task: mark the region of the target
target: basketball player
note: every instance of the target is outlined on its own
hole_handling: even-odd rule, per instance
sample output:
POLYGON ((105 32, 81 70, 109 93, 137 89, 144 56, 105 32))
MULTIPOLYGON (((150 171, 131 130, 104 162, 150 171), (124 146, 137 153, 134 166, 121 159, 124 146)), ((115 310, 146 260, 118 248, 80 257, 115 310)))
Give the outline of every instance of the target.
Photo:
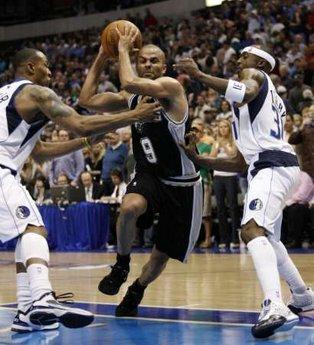
POLYGON ((136 69, 138 76, 133 71, 129 55, 133 45, 134 32, 127 30, 124 35, 119 32, 119 74, 123 91, 117 94, 111 93, 95 94, 98 83, 106 58, 101 50, 89 72, 80 96, 81 104, 95 110, 119 109, 128 107, 133 109, 144 95, 158 100, 162 106, 159 122, 147 123, 138 122, 132 125, 132 135, 133 151, 136 164, 136 175, 127 188, 127 192, 123 200, 117 225, 117 261, 112 270, 99 284, 99 290, 105 294, 116 295, 129 274, 130 253, 137 223, 147 228, 152 224, 155 213, 159 213, 159 220, 156 230, 155 243, 149 260, 144 266, 141 274, 128 289, 127 294, 116 310, 116 316, 135 316, 144 293, 145 288, 161 274, 170 258, 184 262, 192 250, 198 237, 202 219, 202 188, 199 174, 178 143, 183 140, 187 129, 188 113, 188 106, 184 90, 177 80, 163 76, 166 70, 165 56, 162 50, 154 45, 145 45, 138 53, 136 69))
POLYGON ((15 57, 13 63, 16 79, 13 83, 3 86, 0 90, 0 116, 1 120, 0 133, 0 183, 1 187, 0 202, 0 219, 1 225, 0 240, 4 242, 14 238, 18 237, 15 253, 17 276, 17 290, 18 312, 12 327, 13 331, 22 332, 57 328, 60 322, 65 326, 73 328, 85 326, 93 321, 94 316, 89 312, 58 303, 52 290, 48 275, 49 250, 46 239, 47 234, 40 214, 34 202, 28 192, 20 183, 19 173, 31 151, 38 160, 49 159, 65 154, 83 147, 84 143, 91 142, 88 138, 75 139, 65 143, 45 143, 38 141, 43 126, 50 120, 79 135, 90 135, 112 130, 139 120, 152 119, 156 116, 154 112, 160 109, 157 103, 153 104, 142 104, 135 110, 119 114, 114 117, 107 115, 81 116, 71 108, 65 105, 53 91, 46 87, 50 84, 51 74, 46 56, 38 50, 26 48, 18 52, 15 57))
POLYGON ((247 245, 252 257, 259 281, 265 296, 263 303, 263 308, 258 321, 252 328, 252 333, 255 337, 262 338, 267 337, 276 332, 291 329, 299 320, 298 316, 293 313, 314 309, 314 293, 307 288, 298 271, 291 260, 284 246, 280 240, 280 234, 283 209, 287 200, 298 182, 299 172, 298 162, 292 147, 283 140, 283 126, 286 114, 285 106, 268 75, 275 66, 275 59, 268 53, 257 46, 251 46, 243 49, 238 61, 239 81, 222 79, 203 74, 192 59, 184 59, 175 66, 178 70, 182 70, 225 96, 232 106, 233 114, 232 124, 234 137, 239 151, 233 159, 205 158, 197 155, 191 146, 186 147, 187 154, 197 164, 217 170, 230 171, 240 171, 248 165, 248 181, 249 185, 244 208, 244 215, 242 221, 241 237, 247 245), (279 273, 286 280, 292 292, 292 301, 288 309, 282 301, 279 273))

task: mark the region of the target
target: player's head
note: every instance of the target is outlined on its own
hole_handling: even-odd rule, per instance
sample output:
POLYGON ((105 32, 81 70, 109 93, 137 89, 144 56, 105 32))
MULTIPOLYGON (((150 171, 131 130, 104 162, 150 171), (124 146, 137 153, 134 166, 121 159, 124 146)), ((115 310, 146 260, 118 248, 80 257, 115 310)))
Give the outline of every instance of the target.
POLYGON ((237 63, 239 70, 242 70, 246 68, 253 68, 261 70, 267 73, 269 73, 274 69, 275 65, 275 60, 271 54, 267 52, 265 48, 262 49, 261 46, 256 45, 254 46, 250 46, 243 49, 237 63))
POLYGON ((25 78, 39 85, 46 86, 50 85, 51 77, 51 72, 49 68, 48 60, 44 53, 38 50, 30 48, 24 48, 16 53, 12 61, 14 70, 16 76, 25 78))
POLYGON ((156 79, 162 76, 166 71, 166 60, 164 52, 157 46, 150 44, 144 46, 139 50, 137 60, 137 66, 136 66, 138 74, 140 77, 152 79, 156 79))

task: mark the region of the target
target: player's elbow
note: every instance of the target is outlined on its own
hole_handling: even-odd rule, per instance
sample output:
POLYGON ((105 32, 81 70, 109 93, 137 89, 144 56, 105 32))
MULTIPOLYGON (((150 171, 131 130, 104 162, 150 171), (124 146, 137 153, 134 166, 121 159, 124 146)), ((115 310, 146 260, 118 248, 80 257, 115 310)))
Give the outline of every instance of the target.
POLYGON ((80 96, 78 102, 79 106, 80 106, 84 108, 89 108, 90 104, 90 100, 87 98, 83 96, 80 96))

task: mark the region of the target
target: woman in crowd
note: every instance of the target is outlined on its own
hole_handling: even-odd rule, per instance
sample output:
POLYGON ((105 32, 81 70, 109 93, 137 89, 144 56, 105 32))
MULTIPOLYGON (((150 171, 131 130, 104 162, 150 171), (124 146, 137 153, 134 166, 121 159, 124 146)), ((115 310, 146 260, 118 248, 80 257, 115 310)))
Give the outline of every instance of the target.
POLYGON ((90 172, 92 175, 94 180, 98 182, 100 181, 101 172, 102 168, 102 161, 105 151, 105 150, 103 142, 99 142, 99 143, 93 145, 90 151, 89 158, 88 156, 85 160, 85 164, 86 170, 90 172))
MULTIPOLYGON (((231 249, 239 248, 238 228, 240 227, 239 220, 239 214, 237 197, 238 187, 237 174, 228 172, 214 171, 213 186, 215 197, 216 195, 219 226, 220 243, 218 247, 222 250, 226 249, 229 244, 231 249), (226 198, 229 206, 231 221, 232 230, 230 235, 229 231, 226 198)), ((236 153, 236 147, 232 138, 231 127, 230 121, 226 120, 222 120, 218 122, 218 131, 217 140, 214 144, 210 156, 212 157, 225 158, 234 156, 236 153)))

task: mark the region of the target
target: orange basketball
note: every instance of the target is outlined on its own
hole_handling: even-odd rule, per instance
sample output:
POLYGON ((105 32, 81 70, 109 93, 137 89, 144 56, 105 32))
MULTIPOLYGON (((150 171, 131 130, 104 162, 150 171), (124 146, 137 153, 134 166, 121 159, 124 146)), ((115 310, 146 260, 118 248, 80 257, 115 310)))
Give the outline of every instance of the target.
POLYGON ((142 37, 141 33, 135 24, 131 22, 124 20, 116 20, 118 21, 111 22, 103 31, 101 35, 101 44, 103 48, 105 54, 111 57, 118 57, 118 47, 119 37, 116 31, 117 27, 121 33, 124 34, 126 27, 130 26, 137 29, 137 33, 136 38, 134 44, 134 48, 140 49, 142 46, 142 37))

